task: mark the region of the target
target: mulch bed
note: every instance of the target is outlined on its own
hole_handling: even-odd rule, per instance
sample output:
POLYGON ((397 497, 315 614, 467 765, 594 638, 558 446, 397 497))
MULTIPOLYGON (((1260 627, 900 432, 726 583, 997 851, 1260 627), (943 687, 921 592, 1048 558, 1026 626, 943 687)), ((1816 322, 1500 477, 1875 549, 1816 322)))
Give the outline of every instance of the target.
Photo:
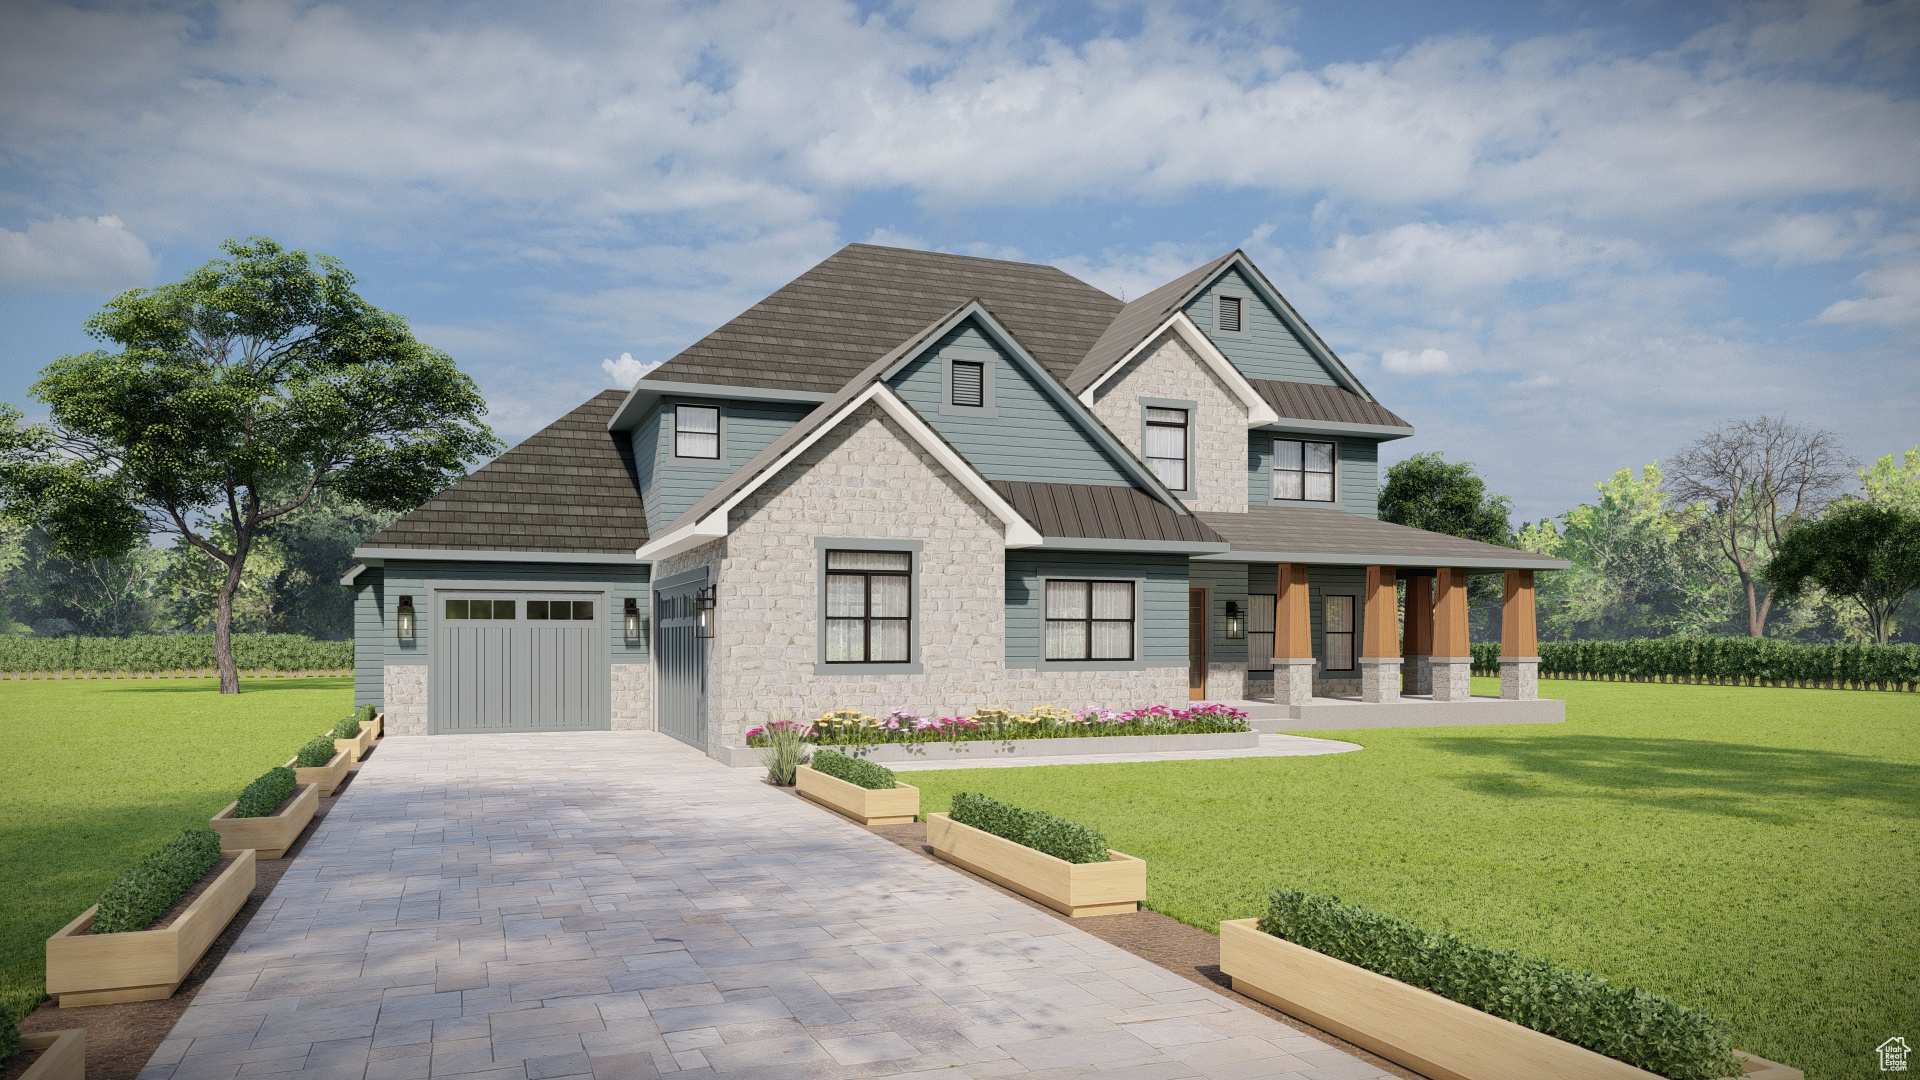
MULTIPOLYGON (((133 1080, 143 1068, 301 850, 318 825, 356 778, 361 763, 354 763, 333 796, 321 798, 313 820, 280 859, 256 861, 256 884, 245 904, 169 999, 61 1009, 50 999, 20 1021, 23 1033, 83 1028, 87 1031, 86 1080, 133 1080)), ((232 861, 223 859, 219 867, 167 913, 173 915, 232 861)), ((0 1080, 14 1080, 19 1059, 8 1061, 0 1080)), ((377 741, 368 752, 369 758, 380 745, 377 741)))
POLYGON ((22 1075, 46 1050, 23 1049, 20 1053, 6 1061, 4 1065, 0 1067, 0 1080, 13 1080, 22 1075))

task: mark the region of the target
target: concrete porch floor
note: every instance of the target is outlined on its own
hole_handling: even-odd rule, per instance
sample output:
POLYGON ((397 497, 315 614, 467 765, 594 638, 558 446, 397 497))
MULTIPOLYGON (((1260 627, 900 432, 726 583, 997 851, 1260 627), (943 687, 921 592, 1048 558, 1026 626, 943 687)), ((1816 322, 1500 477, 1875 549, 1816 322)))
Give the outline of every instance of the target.
POLYGON ((1525 701, 1478 696, 1462 702, 1436 702, 1428 695, 1403 695, 1397 703, 1366 703, 1350 698, 1317 697, 1305 705, 1282 705, 1270 700, 1241 700, 1220 702, 1248 713, 1253 730, 1264 734, 1287 731, 1353 730, 1357 729, 1553 723, 1565 721, 1565 702, 1557 699, 1525 701))

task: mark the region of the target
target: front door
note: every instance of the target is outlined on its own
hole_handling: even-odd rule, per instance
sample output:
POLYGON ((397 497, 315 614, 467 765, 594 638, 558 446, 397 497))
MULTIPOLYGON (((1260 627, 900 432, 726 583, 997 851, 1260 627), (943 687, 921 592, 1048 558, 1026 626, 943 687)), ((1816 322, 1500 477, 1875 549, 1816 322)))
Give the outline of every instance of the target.
POLYGON ((1201 701, 1206 697, 1208 611, 1206 589, 1190 589, 1188 618, 1189 682, 1189 701, 1201 701))
POLYGON ((696 635, 695 595, 707 586, 705 580, 697 580, 660 590, 655 594, 654 643, 657 660, 659 717, 660 731, 703 751, 707 750, 707 640, 696 635))

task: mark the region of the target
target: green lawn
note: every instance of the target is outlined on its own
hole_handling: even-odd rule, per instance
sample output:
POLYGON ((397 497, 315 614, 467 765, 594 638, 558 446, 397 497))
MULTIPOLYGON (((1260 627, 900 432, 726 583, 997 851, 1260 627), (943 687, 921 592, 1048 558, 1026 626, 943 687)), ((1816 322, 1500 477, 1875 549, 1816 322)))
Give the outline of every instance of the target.
MULTIPOLYGON (((1543 692, 1568 699, 1567 724, 1323 733, 1366 746, 1363 752, 1320 757, 916 772, 905 778, 923 789, 923 809, 945 809, 954 790, 980 791, 1099 828, 1113 846, 1149 860, 1149 906, 1214 932, 1220 919, 1259 915, 1268 889, 1287 886, 1325 893, 1495 946, 1541 954, 1712 1012, 1733 1023, 1737 1046, 1826 1078, 1879 1076, 1872 1049, 1891 1035, 1920 1036, 1920 695, 1880 693, 1548 681, 1543 692)), ((1476 680, 1477 692, 1498 693, 1494 680, 1476 680)))
POLYGON ((221 697, 215 680, 0 681, 0 745, 6 749, 0 788, 0 1000, 25 1008, 44 993, 44 939, 89 906, 126 867, 188 826, 204 823, 253 779, 291 756, 303 742, 352 710, 351 678, 297 679, 243 679, 241 695, 221 697))

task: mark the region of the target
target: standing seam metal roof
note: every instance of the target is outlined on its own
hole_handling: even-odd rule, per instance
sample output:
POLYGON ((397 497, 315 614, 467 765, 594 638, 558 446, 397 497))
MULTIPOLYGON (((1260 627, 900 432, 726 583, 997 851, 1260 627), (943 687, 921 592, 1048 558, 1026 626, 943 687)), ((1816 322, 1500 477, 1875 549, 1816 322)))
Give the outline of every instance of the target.
POLYGON ((1280 417, 1323 422, 1402 427, 1411 431, 1413 426, 1378 404, 1366 400, 1342 387, 1327 385, 1266 380, 1249 380, 1252 386, 1280 417))
POLYGON ((1224 543, 1225 539, 1191 514, 1181 515, 1161 501, 1132 487, 993 480, 989 484, 1045 537, 1224 543))

